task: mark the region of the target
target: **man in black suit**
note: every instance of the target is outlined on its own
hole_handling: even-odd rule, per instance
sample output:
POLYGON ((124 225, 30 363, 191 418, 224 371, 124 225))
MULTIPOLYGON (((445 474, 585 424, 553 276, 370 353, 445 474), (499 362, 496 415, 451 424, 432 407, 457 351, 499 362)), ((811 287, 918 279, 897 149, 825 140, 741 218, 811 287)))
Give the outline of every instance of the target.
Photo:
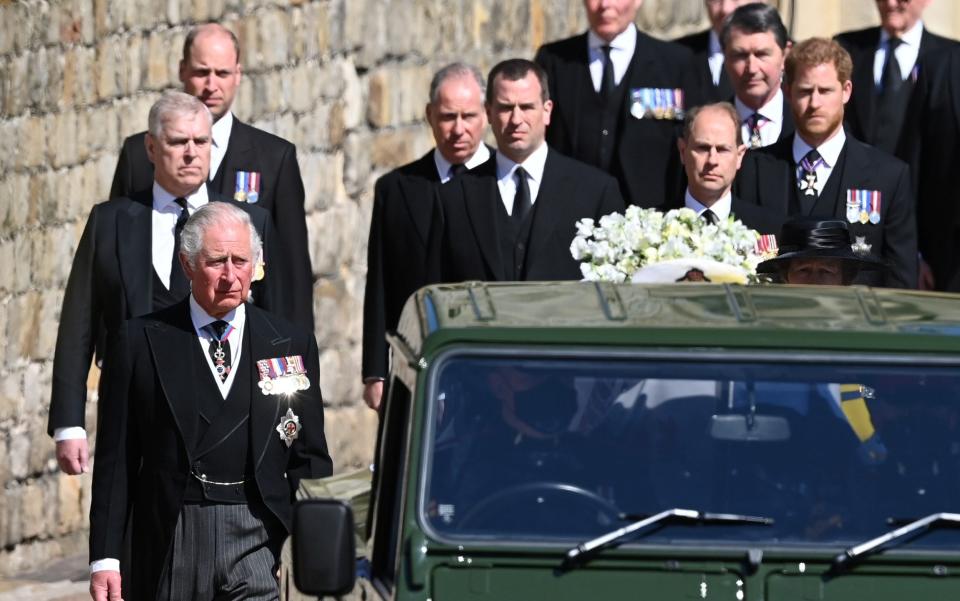
POLYGON ((166 309, 127 321, 120 326, 112 359, 106 368, 93 482, 90 524, 91 594, 96 601, 119 599, 121 576, 118 559, 122 551, 126 525, 132 511, 130 573, 133 583, 127 599, 279 599, 279 586, 275 576, 282 544, 290 528, 292 504, 300 479, 328 476, 332 471, 325 440, 317 345, 311 332, 245 302, 262 243, 246 212, 228 203, 208 203, 193 215, 183 229, 180 259, 191 285, 191 295, 166 309))
POLYGON ((755 2, 738 7, 724 23, 721 35, 725 58, 724 64, 735 91, 733 102, 742 122, 741 131, 749 150, 768 146, 791 135, 795 129, 790 111, 786 105, 781 87, 784 63, 791 46, 787 31, 776 8, 755 2))
MULTIPOLYGON (((288 314, 293 321, 313 330, 313 277, 310 259, 304 205, 304 190, 294 145, 283 139, 244 123, 232 114, 231 109, 241 78, 239 42, 233 32, 217 24, 206 24, 192 29, 185 39, 182 59, 179 65, 179 77, 186 92, 199 98, 210 110, 214 118, 212 134, 211 163, 208 186, 211 190, 242 202, 258 205, 270 213, 281 237, 281 252, 274 260, 287 264, 286 294, 291 305, 288 314)), ((145 131, 126 138, 122 146, 110 194, 111 198, 129 195, 150 188, 153 180, 153 167, 146 155, 144 145, 145 131)))
POLYGON ((845 113, 846 123, 851 134, 857 138, 891 153, 895 152, 918 73, 917 61, 925 55, 955 45, 955 41, 931 33, 923 24, 922 13, 931 0, 876 0, 877 8, 881 21, 881 26, 842 33, 835 38, 849 53, 853 61, 853 95, 845 113))
POLYGON ((747 153, 733 189, 742 199, 774 210, 781 215, 844 219, 849 223, 855 249, 862 254, 870 253, 883 259, 889 267, 885 275, 868 274, 858 282, 907 288, 917 287, 917 233, 908 167, 901 161, 848 135, 843 128, 844 105, 849 99, 852 88, 850 80, 852 64, 849 56, 837 42, 813 37, 795 46, 786 61, 786 93, 797 127, 794 135, 758 152, 747 153))
POLYGON ((455 62, 439 70, 431 80, 429 101, 424 112, 437 146, 417 160, 394 170, 380 178, 375 185, 373 209, 369 236, 367 274, 364 301, 363 356, 364 399, 371 408, 378 409, 388 368, 388 352, 385 333, 396 328, 405 301, 418 288, 437 279, 439 274, 427 274, 427 249, 435 208, 435 188, 455 177, 461 172, 475 167, 490 159, 490 149, 481 142, 487 123, 483 105, 484 84, 482 75, 476 67, 455 62))
POLYGON ((537 64, 523 59, 509 59, 496 65, 487 76, 486 109, 498 147, 495 158, 439 188, 443 221, 442 236, 431 236, 431 255, 440 260, 442 281, 457 282, 468 280, 499 281, 532 280, 575 280, 581 277, 580 267, 569 252, 578 219, 599 217, 625 209, 615 180, 597 169, 564 156, 547 145, 544 139, 546 126, 550 123, 552 106, 545 73, 537 64), (439 248, 432 243, 441 240, 439 248))
POLYGON ((687 49, 673 43, 659 41, 637 30, 634 21, 642 0, 585 0, 585 6, 590 27, 587 33, 545 45, 538 50, 535 60, 546 72, 551 85, 550 95, 555 104, 546 141, 559 152, 608 172, 616 177, 626 202, 643 207, 662 206, 682 190, 680 165, 673 150, 683 110, 697 103, 689 97, 695 88, 692 55, 687 49))
POLYGON ((724 21, 737 7, 746 4, 748 0, 703 0, 710 24, 710 28, 673 40, 678 44, 686 47, 693 52, 696 77, 698 99, 702 102, 716 102, 729 100, 733 97, 734 91, 724 67, 724 56, 720 41, 720 37, 724 21))
MULTIPOLYGON (((88 454, 85 421, 88 373, 95 350, 98 361, 110 362, 109 343, 124 320, 172 305, 187 296, 190 288, 176 257, 177 240, 189 213, 218 198, 204 186, 209 166, 211 115, 198 99, 178 91, 165 94, 150 110, 146 149, 150 160, 156 165, 153 187, 126 197, 115 198, 93 207, 75 254, 62 305, 54 362, 48 430, 57 442, 57 459, 62 470, 70 475, 87 471, 88 454)), ((265 271, 265 277, 253 286, 253 299, 264 308, 284 310, 284 262, 272 261, 265 271)), ((244 208, 251 216, 266 246, 266 258, 273 257, 277 236, 268 213, 257 206, 222 198, 218 199, 244 208)))
POLYGON ((680 157, 685 169, 688 185, 682 201, 677 204, 695 211, 702 218, 711 223, 727 219, 731 216, 762 234, 773 234, 779 231, 782 220, 776 213, 753 203, 743 201, 732 194, 731 188, 746 151, 740 133, 740 122, 736 111, 730 103, 723 102, 696 107, 688 112, 685 119, 683 136, 677 141, 680 157))
POLYGON ((898 155, 910 164, 917 202, 917 215, 919 247, 924 263, 929 264, 928 279, 921 278, 921 288, 960 292, 960 212, 957 201, 957 176, 960 154, 960 47, 928 55, 920 61, 920 73, 906 119, 898 155))

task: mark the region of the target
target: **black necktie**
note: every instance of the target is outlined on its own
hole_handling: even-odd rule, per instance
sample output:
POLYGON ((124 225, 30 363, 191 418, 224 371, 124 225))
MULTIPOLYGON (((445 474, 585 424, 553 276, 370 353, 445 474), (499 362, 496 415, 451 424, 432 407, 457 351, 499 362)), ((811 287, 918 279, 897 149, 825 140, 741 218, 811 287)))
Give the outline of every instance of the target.
POLYGON ((899 38, 891 37, 888 41, 887 50, 881 78, 881 88, 880 93, 881 97, 889 97, 895 94, 899 90, 903 83, 903 79, 898 60, 896 59, 895 50, 902 42, 899 38))
POLYGON ((710 209, 706 209, 701 213, 700 217, 704 220, 711 225, 716 225, 718 221, 717 215, 710 209))
POLYGON ((614 67, 610 56, 611 48, 609 45, 605 45, 601 47, 603 54, 603 68, 601 80, 600 91, 601 98, 606 101, 613 96, 615 88, 615 84, 614 67))
POLYGON ((174 202, 181 207, 174 229, 174 240, 169 283, 169 290, 178 297, 188 295, 190 290, 188 281, 178 258, 180 246, 181 234, 184 226, 189 216, 189 212, 187 208, 187 202, 185 198, 176 198, 174 202))
POLYGON ((449 175, 449 179, 454 179, 460 175, 467 170, 465 164, 454 164, 450 166, 449 175))
POLYGON ((221 381, 225 381, 230 372, 231 366, 231 351, 229 342, 224 335, 230 325, 226 321, 219 320, 209 324, 203 328, 211 337, 208 348, 208 352, 221 381))
POLYGON ((514 198, 513 209, 511 215, 511 219, 513 223, 519 226, 532 206, 531 195, 524 168, 518 166, 515 170, 516 186, 516 193, 514 198))

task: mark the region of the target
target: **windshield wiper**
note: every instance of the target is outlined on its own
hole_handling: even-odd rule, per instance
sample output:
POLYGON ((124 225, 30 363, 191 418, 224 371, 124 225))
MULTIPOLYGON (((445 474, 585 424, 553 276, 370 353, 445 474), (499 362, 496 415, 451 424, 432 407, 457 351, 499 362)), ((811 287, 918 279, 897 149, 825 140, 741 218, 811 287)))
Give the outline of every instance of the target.
POLYGON ((934 527, 957 527, 960 523, 960 513, 940 512, 910 522, 885 534, 857 545, 850 547, 833 559, 826 574, 836 574, 848 569, 858 562, 870 555, 875 554, 887 548, 904 543, 934 527))
POLYGON ((771 518, 732 514, 703 512, 689 509, 673 508, 633 522, 623 527, 577 545, 567 551, 559 569, 565 571, 581 565, 604 548, 617 545, 623 542, 631 535, 652 527, 672 521, 687 523, 720 523, 770 525, 775 521, 771 518))

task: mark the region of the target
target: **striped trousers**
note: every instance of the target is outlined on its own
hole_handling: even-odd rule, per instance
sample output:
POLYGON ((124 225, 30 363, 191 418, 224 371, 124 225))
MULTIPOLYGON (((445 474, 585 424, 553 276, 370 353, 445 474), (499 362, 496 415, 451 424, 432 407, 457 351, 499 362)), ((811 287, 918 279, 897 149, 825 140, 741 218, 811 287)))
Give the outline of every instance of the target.
MULTIPOLYGON (((212 504, 186 504, 181 510, 167 562, 160 580, 156 601, 240 601, 277 601, 279 597, 279 585, 275 575, 284 533, 270 533, 266 524, 248 505, 212 504)), ((261 508, 257 513, 269 511, 261 508)))

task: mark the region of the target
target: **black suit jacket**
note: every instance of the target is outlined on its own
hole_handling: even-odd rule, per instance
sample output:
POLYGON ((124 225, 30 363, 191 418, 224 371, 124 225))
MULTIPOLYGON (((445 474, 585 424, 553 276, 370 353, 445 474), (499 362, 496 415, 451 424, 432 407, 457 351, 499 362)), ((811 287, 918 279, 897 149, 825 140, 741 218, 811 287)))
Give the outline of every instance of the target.
MULTIPOLYGON (((616 180, 597 169, 565 156, 550 147, 546 160, 543 177, 535 203, 526 261, 526 280, 578 280, 582 278, 578 262, 571 257, 570 246, 576 233, 576 222, 584 217, 596 219, 613 212, 623 212, 625 208, 616 180)), ((502 281, 506 279, 497 230, 497 212, 501 201, 496 174, 496 160, 494 155, 489 161, 439 188, 440 205, 444 227, 434 229, 440 236, 441 243, 431 245, 431 255, 441 261, 440 273, 443 282, 457 282, 469 280, 502 281)))
MULTIPOLYGON (((853 72, 852 77, 853 89, 851 98, 845 109, 845 118, 848 129, 857 139, 871 142, 876 116, 875 103, 874 60, 876 51, 880 42, 881 27, 871 27, 865 29, 840 33, 835 38, 849 53, 853 61, 853 72)), ((918 61, 929 53, 956 45, 956 41, 932 33, 924 27, 922 34, 918 57, 918 61)))
POLYGON ((674 40, 674 42, 689 49, 693 55, 693 66, 695 77, 695 99, 698 104, 712 103, 727 100, 735 94, 725 68, 722 67, 718 84, 714 86, 712 73, 708 64, 709 52, 709 38, 711 29, 703 30, 674 40))
MULTIPOLYGON (((778 234, 785 218, 772 210, 754 203, 742 200, 736 195, 732 195, 731 202, 731 214, 746 226, 762 234, 778 234)), ((665 211, 685 207, 685 200, 682 195, 680 198, 664 208, 665 211)))
MULTIPOLYGON (((183 374, 191 374, 196 354, 188 351, 198 343, 186 300, 150 315, 125 322, 120 329, 113 355, 104 376, 90 517, 90 560, 121 557, 125 523, 133 510, 132 551, 133 585, 136 599, 153 598, 183 501, 192 463, 191 454, 197 445, 198 404, 197 387, 183 374)), ((301 479, 326 476, 332 472, 324 434, 323 403, 319 386, 318 350, 312 333, 248 304, 244 336, 249 336, 250 373, 236 374, 233 386, 249 386, 252 399, 247 427, 256 488, 270 513, 289 530, 293 497, 301 479), (265 396, 258 386, 257 360, 302 355, 311 387, 287 397, 265 396), (289 449, 275 429, 289 405, 300 420, 301 430, 289 449)), ((214 375, 201 369, 201 377, 214 375)))
MULTIPOLYGON (((622 128, 615 132, 614 163, 610 169, 618 177, 624 198, 628 203, 644 207, 658 207, 682 192, 681 169, 675 144, 681 121, 647 118, 638 119, 630 114, 630 89, 655 88, 683 89, 688 107, 696 103, 696 86, 694 82, 692 55, 686 48, 673 43, 660 41, 638 31, 635 51, 629 68, 621 84, 627 87, 621 110, 622 128)), ((587 161, 584 138, 592 133, 584 131, 580 117, 584 108, 578 105, 585 92, 594 92, 590 74, 587 33, 545 45, 539 49, 535 59, 547 72, 554 107, 546 139, 553 149, 575 159, 587 161)))
MULTIPOLYGON (((256 204, 270 213, 281 238, 276 258, 267 258, 273 263, 283 261, 286 265, 286 279, 283 284, 290 299, 290 319, 313 331, 313 277, 310 259, 304 204, 305 194, 296 154, 296 147, 288 141, 246 124, 235 117, 226 151, 218 176, 211 182, 210 189, 229 198, 234 198, 237 171, 257 172, 261 174, 259 199, 256 204)), ((154 178, 153 165, 147 157, 144 142, 146 131, 127 138, 123 143, 110 192, 110 198, 127 196, 137 191, 151 188, 154 178)))
POLYGON ((907 116, 898 154, 910 165, 917 202, 917 214, 920 252, 933 271, 937 289, 960 292, 960 205, 957 201, 957 175, 960 162, 960 48, 955 48, 930 54, 921 61, 919 78, 907 116))
MULTIPOLYGON (((56 428, 80 426, 85 428, 86 382, 93 355, 108 362, 108 343, 124 320, 153 311, 152 212, 152 191, 146 190, 127 197, 116 198, 93 206, 75 254, 62 305, 55 353, 48 430, 51 436, 56 428)), ((254 301, 266 309, 285 311, 284 266, 279 263, 265 269, 265 278, 251 287, 254 301)), ((278 238, 269 214, 259 207, 212 195, 211 199, 231 203, 247 211, 261 236, 268 257, 278 238)))
POLYGON ((388 369, 388 352, 385 333, 396 328, 405 301, 418 288, 437 279, 440 274, 428 273, 427 251, 435 210, 435 189, 440 183, 432 149, 419 159, 392 171, 383 176, 376 181, 368 245, 368 259, 364 306, 362 376, 367 377, 386 377, 388 369))
MULTIPOLYGON (((848 134, 841 156, 843 163, 833 170, 830 180, 839 177, 839 186, 835 198, 825 193, 817 201, 809 215, 827 218, 831 217, 847 221, 852 239, 864 237, 874 255, 881 257, 890 267, 883 279, 870 282, 894 287, 917 288, 917 235, 913 197, 910 187, 909 168, 903 162, 884 152, 859 141, 848 134), (850 223, 846 216, 846 190, 878 190, 881 194, 881 221, 877 224, 850 223)), ((761 205, 784 217, 793 216, 793 199, 797 197, 796 168, 792 155, 793 135, 773 145, 755 152, 747 153, 735 182, 734 191, 744 201, 761 205)))

